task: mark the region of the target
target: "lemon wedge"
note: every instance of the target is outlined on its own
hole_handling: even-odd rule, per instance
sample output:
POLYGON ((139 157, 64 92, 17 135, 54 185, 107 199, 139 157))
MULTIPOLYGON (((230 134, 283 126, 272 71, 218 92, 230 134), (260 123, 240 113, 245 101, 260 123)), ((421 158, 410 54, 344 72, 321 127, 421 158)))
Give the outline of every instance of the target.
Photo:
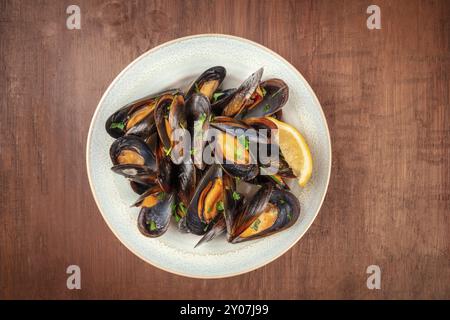
POLYGON ((271 117, 266 117, 274 123, 275 123, 278 129, 278 133, 275 138, 285 159, 297 177, 300 186, 304 187, 310 179, 312 174, 313 164, 310 149, 305 139, 295 127, 271 117))

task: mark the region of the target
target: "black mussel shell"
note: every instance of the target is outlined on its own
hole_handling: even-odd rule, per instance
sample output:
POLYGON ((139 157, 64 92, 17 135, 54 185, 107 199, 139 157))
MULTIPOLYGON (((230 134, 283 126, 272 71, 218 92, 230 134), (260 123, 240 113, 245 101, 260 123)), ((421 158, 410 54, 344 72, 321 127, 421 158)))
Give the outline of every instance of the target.
POLYGON ((246 127, 236 126, 232 126, 234 123, 225 124, 225 122, 218 123, 216 122, 210 124, 216 130, 214 133, 215 140, 214 149, 216 162, 218 162, 227 173, 233 177, 242 179, 245 181, 251 180, 257 176, 259 172, 258 164, 255 158, 256 150, 251 150, 253 146, 252 142, 252 137, 245 135, 250 131, 246 131, 246 127))
POLYGON ((157 172, 144 165, 128 164, 119 164, 112 167, 112 171, 125 177, 132 181, 145 185, 152 185, 157 183, 158 179, 157 172))
POLYGON ((142 165, 146 167, 153 172, 157 172, 157 166, 156 159, 154 154, 150 148, 144 140, 136 136, 127 136, 129 135, 118 138, 113 143, 110 148, 110 157, 114 165, 123 164, 129 164, 142 165))
POLYGON ((141 195, 147 191, 147 190, 153 186, 153 184, 146 184, 133 181, 130 181, 130 186, 131 188, 136 194, 141 195))
POLYGON ((289 97, 289 89, 286 83, 279 79, 271 79, 263 82, 260 85, 261 92, 263 93, 263 97, 259 97, 259 99, 254 100, 259 102, 249 106, 246 106, 238 116, 240 119, 259 118, 271 115, 280 111, 287 101, 289 97))
POLYGON ((241 85, 237 90, 230 102, 227 104, 223 110, 222 115, 230 117, 234 117, 236 115, 240 113, 247 103, 249 103, 250 99, 257 88, 260 82, 263 72, 263 68, 260 68, 241 84, 241 85))
MULTIPOLYGON (((196 186, 197 178, 196 168, 191 161, 184 161, 176 167, 176 177, 175 179, 177 187, 177 192, 180 203, 185 206, 186 209, 189 204, 194 194, 196 186)), ((181 212, 181 216, 185 216, 185 213, 181 212)))
POLYGON ((244 209, 238 216, 232 228, 231 234, 229 234, 228 240, 233 243, 236 243, 264 237, 288 228, 296 222, 300 214, 300 205, 298 199, 290 191, 275 188, 270 184, 266 184, 261 188, 249 202, 244 209), (264 214, 268 214, 268 216, 263 217, 264 214), (276 215, 271 213, 276 211, 276 215))
POLYGON ((173 162, 178 163, 183 159, 183 147, 182 143, 174 141, 173 133, 177 130, 185 129, 187 125, 186 120, 184 104, 184 97, 180 94, 176 94, 174 95, 165 95, 160 97, 155 107, 155 114, 154 114, 157 131, 165 153, 170 156, 173 162))
POLYGON ((222 215, 219 220, 210 228, 209 229, 197 243, 194 247, 195 248, 205 243, 210 241, 220 235, 224 233, 226 230, 225 218, 222 215))
POLYGON ((151 201, 147 201, 151 204, 146 204, 146 196, 140 203, 141 209, 138 218, 138 228, 142 234, 148 237, 159 237, 167 231, 174 206, 176 205, 174 193, 166 193, 162 191, 151 194, 147 194, 147 197, 152 197, 151 201))
POLYGON ((188 91, 186 95, 186 100, 190 99, 193 94, 198 93, 205 95, 209 100, 211 100, 214 92, 219 88, 226 75, 226 69, 221 66, 216 66, 208 69, 201 74, 194 82, 188 91))
POLYGON ((223 193, 222 170, 220 166, 216 165, 212 165, 204 174, 198 184, 193 197, 188 208, 186 218, 186 225, 190 232, 194 234, 201 235, 205 234, 208 229, 210 223, 217 219, 223 209, 223 193), (205 203, 200 203, 201 201, 205 201, 208 194, 208 192, 219 192, 219 198, 214 198, 215 202, 211 203, 212 207, 206 208, 205 203))
POLYGON ((146 138, 151 132, 155 130, 153 115, 155 103, 160 96, 167 94, 174 94, 180 90, 176 89, 171 89, 159 93, 153 94, 147 96, 132 102, 124 106, 110 116, 107 120, 105 126, 106 131, 114 138, 118 138, 126 134, 131 134, 146 138))

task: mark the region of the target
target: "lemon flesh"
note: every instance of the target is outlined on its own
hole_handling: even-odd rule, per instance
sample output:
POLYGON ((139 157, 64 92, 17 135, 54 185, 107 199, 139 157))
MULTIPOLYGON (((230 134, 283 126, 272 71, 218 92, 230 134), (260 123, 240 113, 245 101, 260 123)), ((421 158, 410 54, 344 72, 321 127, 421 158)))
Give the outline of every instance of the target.
POLYGON ((298 177, 298 182, 301 187, 304 187, 310 179, 312 174, 313 164, 310 149, 305 139, 295 127, 271 117, 267 117, 278 127, 278 133, 274 136, 286 161, 292 169, 294 174, 298 177))

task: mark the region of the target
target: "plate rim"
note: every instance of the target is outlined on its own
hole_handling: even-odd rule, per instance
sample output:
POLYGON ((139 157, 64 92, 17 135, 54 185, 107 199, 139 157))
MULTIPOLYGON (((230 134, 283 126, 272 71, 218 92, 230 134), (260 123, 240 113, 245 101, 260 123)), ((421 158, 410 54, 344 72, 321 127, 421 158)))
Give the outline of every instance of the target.
POLYGON ((233 277, 251 272, 267 265, 278 259, 291 249, 304 235, 308 231, 322 207, 325 198, 327 194, 331 175, 332 161, 332 156, 331 137, 327 121, 321 104, 315 93, 309 83, 297 69, 297 68, 279 54, 263 45, 251 40, 241 37, 227 34, 215 33, 207 33, 181 37, 165 42, 154 47, 141 54, 126 66, 113 80, 105 90, 95 109, 90 122, 86 144, 86 169, 91 193, 100 212, 104 221, 122 245, 142 260, 154 267, 179 276, 198 279, 220 279, 233 277), (100 111, 100 107, 113 86, 122 76, 126 72, 135 64, 148 55, 164 47, 181 41, 198 38, 208 38, 206 37, 226 38, 244 42, 257 47, 277 57, 297 74, 304 82, 306 88, 310 93, 315 102, 320 106, 319 110, 326 129, 326 134, 328 138, 328 146, 329 156, 327 160, 329 164, 329 168, 327 173, 325 191, 320 200, 318 208, 315 213, 314 217, 299 236, 283 251, 271 259, 265 261, 255 267, 252 267, 228 274, 214 275, 211 276, 186 273, 171 269, 150 260, 138 253, 127 244, 112 227, 106 218, 95 193, 92 178, 90 174, 90 154, 89 147, 91 143, 93 127, 100 111))

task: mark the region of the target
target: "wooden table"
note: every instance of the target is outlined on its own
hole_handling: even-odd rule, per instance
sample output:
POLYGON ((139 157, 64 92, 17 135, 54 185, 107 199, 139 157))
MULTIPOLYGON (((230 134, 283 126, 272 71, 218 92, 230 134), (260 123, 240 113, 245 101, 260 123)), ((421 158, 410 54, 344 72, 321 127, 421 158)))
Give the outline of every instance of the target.
POLYGON ((63 299, 123 298, 248 299, 335 299, 450 298, 450 233, 449 229, 450 197, 450 3, 446 1, 374 1, 381 8, 382 30, 369 30, 366 25, 368 1, 114 1, 30 1, 0 1, 0 106, 0 298, 63 299), (317 94, 327 118, 332 139, 333 155, 332 177, 326 199, 318 217, 303 239, 281 258, 258 270, 238 277, 219 280, 197 280, 176 276, 152 267, 128 251, 106 226, 94 202, 88 183, 85 165, 85 147, 89 123, 101 95, 118 73, 135 58, 158 44, 180 37, 200 33, 223 33, 241 36, 265 45, 282 55, 301 71, 317 94), (67 290, 66 267, 73 264, 81 266, 82 290, 67 290), (66 25, 66 7, 75 3, 81 8, 81 30, 67 30, 66 25), (369 290, 366 285, 368 265, 381 266, 381 290, 369 290))

